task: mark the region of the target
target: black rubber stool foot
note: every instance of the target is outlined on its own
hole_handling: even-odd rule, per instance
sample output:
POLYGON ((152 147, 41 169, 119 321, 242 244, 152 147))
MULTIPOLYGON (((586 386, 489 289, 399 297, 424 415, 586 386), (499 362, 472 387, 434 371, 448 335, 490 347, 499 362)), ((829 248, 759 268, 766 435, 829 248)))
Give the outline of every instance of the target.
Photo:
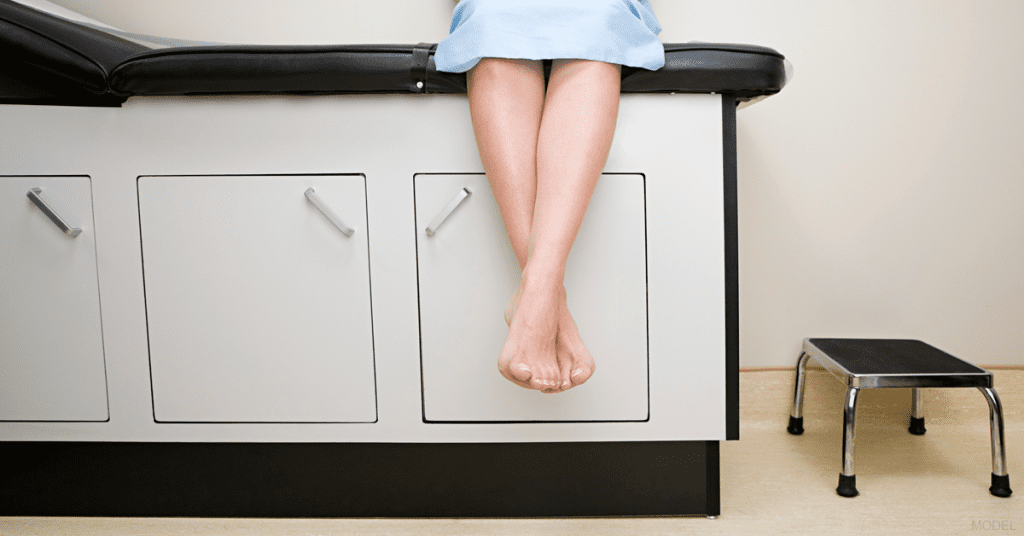
POLYGON ((787 430, 790 434, 797 435, 803 434, 804 430, 802 425, 803 421, 802 417, 797 418, 790 415, 789 420, 789 424, 787 430))
POLYGON ((924 435, 926 431, 924 424, 924 418, 917 418, 911 417, 910 421, 909 432, 915 435, 924 435))
POLYGON ((998 476, 993 473, 992 476, 992 485, 989 489, 992 495, 1000 497, 1009 497, 1012 493, 1009 483, 1009 475, 998 476))
POLYGON ((858 495, 858 492, 856 488, 856 476, 852 475, 848 476, 840 474, 839 479, 839 485, 836 490, 839 495, 846 497, 854 497, 858 495))

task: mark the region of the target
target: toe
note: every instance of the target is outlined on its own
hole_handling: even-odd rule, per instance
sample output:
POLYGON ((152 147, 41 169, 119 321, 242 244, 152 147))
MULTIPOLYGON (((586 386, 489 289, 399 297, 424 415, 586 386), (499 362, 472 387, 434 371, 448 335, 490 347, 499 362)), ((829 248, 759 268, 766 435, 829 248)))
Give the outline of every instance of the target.
POLYGON ((531 379, 532 375, 532 372, 528 366, 524 364, 520 363, 518 364, 510 365, 509 370, 512 376, 519 381, 525 382, 531 379))
POLYGON ((540 366, 534 375, 530 379, 530 384, 532 388, 544 392, 550 390, 552 386, 549 378, 550 374, 549 375, 548 367, 540 366))
POLYGON ((548 390, 555 393, 562 391, 562 376, 560 372, 559 367, 555 366, 548 367, 546 379, 548 386, 548 390))
POLYGON ((583 366, 574 368, 570 377, 571 382, 573 386, 579 386, 586 382, 593 374, 593 368, 583 366))
POLYGON ((538 390, 543 392, 549 390, 551 386, 549 381, 538 377, 534 377, 530 379, 530 384, 531 388, 538 390))
POLYGON ((557 388, 559 392, 569 390, 573 385, 570 379, 571 362, 567 360, 563 360, 559 362, 558 379, 559 384, 557 388))
POLYGON ((529 389, 533 389, 529 382, 530 378, 532 375, 529 368, 525 364, 511 365, 511 364, 503 368, 500 362, 498 367, 501 375, 511 382, 524 388, 529 389))

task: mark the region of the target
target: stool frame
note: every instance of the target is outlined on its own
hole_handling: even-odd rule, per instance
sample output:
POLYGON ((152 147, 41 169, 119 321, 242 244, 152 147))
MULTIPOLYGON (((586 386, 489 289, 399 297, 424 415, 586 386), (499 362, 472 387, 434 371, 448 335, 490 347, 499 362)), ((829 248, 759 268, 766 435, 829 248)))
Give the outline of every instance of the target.
POLYGON ((920 391, 921 387, 976 387, 985 397, 988 404, 991 435, 992 471, 992 485, 989 489, 992 494, 999 497, 1009 497, 1011 493, 1007 471, 1004 443, 1002 406, 998 396, 992 385, 992 373, 981 369, 976 373, 948 374, 924 372, 915 374, 868 374, 852 372, 816 346, 811 339, 803 339, 803 349, 797 362, 794 401, 787 430, 790 434, 799 435, 803 433, 802 407, 805 388, 807 362, 812 358, 836 377, 848 385, 843 412, 844 427, 842 453, 842 471, 839 476, 838 494, 845 497, 854 497, 858 495, 854 467, 856 401, 861 390, 875 388, 911 388, 911 420, 908 432, 922 436, 925 432, 920 391))

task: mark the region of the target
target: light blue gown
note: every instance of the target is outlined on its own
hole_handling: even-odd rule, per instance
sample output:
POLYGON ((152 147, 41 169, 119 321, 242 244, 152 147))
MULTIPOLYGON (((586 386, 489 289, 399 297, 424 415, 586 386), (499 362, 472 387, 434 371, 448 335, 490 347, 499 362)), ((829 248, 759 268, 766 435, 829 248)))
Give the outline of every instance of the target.
POLYGON ((483 57, 518 58, 535 60, 565 58, 588 59, 658 71, 664 64, 664 48, 658 37, 661 27, 647 0, 462 0, 455 9, 449 36, 438 45, 434 57, 437 71, 460 73, 471 69, 483 57))

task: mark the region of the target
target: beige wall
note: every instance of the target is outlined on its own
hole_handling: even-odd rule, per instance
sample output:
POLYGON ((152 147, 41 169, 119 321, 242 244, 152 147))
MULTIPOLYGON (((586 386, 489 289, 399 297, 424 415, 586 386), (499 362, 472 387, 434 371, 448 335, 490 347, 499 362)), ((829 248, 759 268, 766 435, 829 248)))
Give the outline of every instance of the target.
MULTIPOLYGON (((762 44, 786 54, 796 67, 796 79, 783 93, 739 112, 741 366, 793 366, 804 336, 918 338, 980 365, 1022 365, 1024 360, 1024 106, 1015 92, 1024 86, 1024 3, 1016 0, 786 0, 728 0, 722 1, 650 0, 663 25, 662 42, 708 41, 762 44)), ((388 11, 402 16, 383 16, 377 2, 336 0, 58 0, 60 4, 122 29, 163 36, 236 43, 434 43, 447 36, 452 0, 388 0, 388 11)))

